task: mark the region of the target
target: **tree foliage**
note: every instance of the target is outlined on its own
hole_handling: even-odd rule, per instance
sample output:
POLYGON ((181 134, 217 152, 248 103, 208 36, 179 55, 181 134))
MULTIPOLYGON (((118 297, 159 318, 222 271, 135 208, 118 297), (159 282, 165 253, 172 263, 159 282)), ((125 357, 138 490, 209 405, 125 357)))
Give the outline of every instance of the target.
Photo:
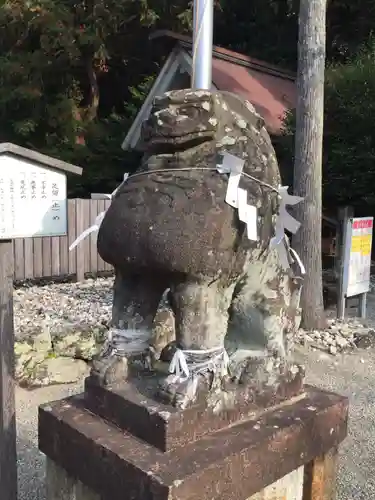
MULTIPOLYGON (((350 204, 357 208, 357 213, 365 212, 375 212, 375 197, 373 186, 375 179, 375 135, 373 131, 373 119, 375 112, 375 69, 374 65, 375 49, 375 42, 370 43, 348 62, 332 64, 326 71, 324 129, 323 170, 323 187, 324 203, 326 207, 332 207, 338 204, 350 204)), ((291 171, 290 166, 293 162, 295 117, 293 112, 288 117, 285 123, 285 135, 279 140, 278 149, 282 162, 283 177, 287 182, 291 183, 291 171)))
MULTIPOLYGON (((217 41, 222 44, 235 50, 296 70, 297 64, 298 18, 300 0, 221 0, 222 16, 217 16, 216 24, 217 41)), ((371 0, 328 0, 327 7, 327 60, 331 62, 336 61, 344 62, 352 57, 365 42, 369 39, 373 32, 375 24, 375 3, 371 0)))
POLYGON ((375 211, 375 194, 372 186, 375 180, 375 135, 373 129, 373 124, 375 109, 375 69, 374 65, 375 49, 375 42, 370 47, 362 51, 351 61, 344 65, 337 65, 330 68, 326 88, 326 105, 325 122, 326 126, 324 158, 325 176, 324 186, 326 197, 342 203, 348 202, 360 208, 365 205, 371 205, 375 211))
POLYGON ((157 58, 148 41, 150 30, 156 28, 189 29, 191 21, 191 10, 187 4, 178 0, 171 6, 168 2, 152 0, 5 0, 0 13, 0 140, 14 142, 86 166, 85 180, 87 190, 98 184, 98 178, 111 182, 110 174, 118 178, 126 168, 120 160, 122 140, 139 104, 140 98, 148 89, 148 85, 158 68, 157 58))
MULTIPOLYGON (((121 179, 123 172, 132 168, 136 159, 133 155, 125 155, 120 146, 126 132, 166 55, 157 43, 150 43, 148 34, 157 29, 168 29, 180 32, 190 32, 192 20, 191 2, 184 0, 23 0, 3 0, 0 9, 0 141, 10 141, 82 165, 85 169, 85 176, 77 182, 71 194, 82 195, 93 190, 108 190, 121 179)), ((299 0, 215 0, 215 43, 292 69, 296 69, 299 0)), ((370 39, 375 20, 375 3, 371 0, 329 0, 327 19, 327 56, 330 62, 348 62, 351 67, 353 54, 370 39)), ((342 106, 349 97, 343 94, 342 106)))

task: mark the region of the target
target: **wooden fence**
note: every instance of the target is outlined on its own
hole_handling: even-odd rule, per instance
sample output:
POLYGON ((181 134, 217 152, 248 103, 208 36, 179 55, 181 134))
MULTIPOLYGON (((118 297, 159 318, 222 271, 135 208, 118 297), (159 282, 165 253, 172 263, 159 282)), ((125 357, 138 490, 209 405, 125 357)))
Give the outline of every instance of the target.
POLYGON ((69 253, 69 246, 84 230, 92 225, 97 215, 109 206, 111 200, 75 199, 69 199, 68 204, 68 235, 58 237, 40 237, 20 239, 14 239, 13 244, 14 266, 14 277, 15 281, 30 279, 60 277, 76 275, 78 281, 84 279, 85 272, 94 274, 111 271, 112 267, 103 261, 98 254, 96 245, 97 233, 93 232, 74 249, 69 253))

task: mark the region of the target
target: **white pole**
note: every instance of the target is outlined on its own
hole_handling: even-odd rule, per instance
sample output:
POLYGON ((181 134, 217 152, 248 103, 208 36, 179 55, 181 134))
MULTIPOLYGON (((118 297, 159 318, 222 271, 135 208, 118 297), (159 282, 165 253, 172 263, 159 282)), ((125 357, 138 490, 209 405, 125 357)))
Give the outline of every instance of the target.
POLYGON ((197 89, 210 90, 212 85, 212 58, 213 36, 213 0, 194 0, 193 21, 193 57, 192 80, 192 88, 197 89))

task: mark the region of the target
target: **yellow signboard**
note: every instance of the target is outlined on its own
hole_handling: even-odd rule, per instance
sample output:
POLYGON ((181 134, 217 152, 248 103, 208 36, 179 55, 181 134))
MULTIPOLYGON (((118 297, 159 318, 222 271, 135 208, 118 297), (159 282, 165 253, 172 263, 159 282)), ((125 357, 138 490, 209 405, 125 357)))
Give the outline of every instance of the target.
POLYGON ((344 267, 344 292, 347 297, 359 295, 367 293, 370 287, 371 252, 372 246, 373 217, 367 217, 365 218, 354 218, 348 224, 348 232, 345 246, 348 250, 346 260, 344 267))
POLYGON ((372 235, 370 234, 362 234, 364 235, 360 235, 352 236, 351 252, 354 253, 359 253, 363 256, 367 256, 370 255, 371 251, 372 241, 372 235))

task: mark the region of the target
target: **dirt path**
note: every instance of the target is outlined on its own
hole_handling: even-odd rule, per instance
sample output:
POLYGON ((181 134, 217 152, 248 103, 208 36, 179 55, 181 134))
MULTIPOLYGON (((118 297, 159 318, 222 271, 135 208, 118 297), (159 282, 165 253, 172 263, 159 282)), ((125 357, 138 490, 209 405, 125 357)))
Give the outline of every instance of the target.
POLYGON ((39 405, 47 402, 57 400, 71 394, 81 392, 82 388, 82 384, 69 386, 58 386, 48 387, 31 391, 27 391, 17 387, 16 394, 17 428, 18 452, 18 466, 19 500, 45 500, 44 481, 44 456, 38 450, 37 421, 37 414, 39 405))

